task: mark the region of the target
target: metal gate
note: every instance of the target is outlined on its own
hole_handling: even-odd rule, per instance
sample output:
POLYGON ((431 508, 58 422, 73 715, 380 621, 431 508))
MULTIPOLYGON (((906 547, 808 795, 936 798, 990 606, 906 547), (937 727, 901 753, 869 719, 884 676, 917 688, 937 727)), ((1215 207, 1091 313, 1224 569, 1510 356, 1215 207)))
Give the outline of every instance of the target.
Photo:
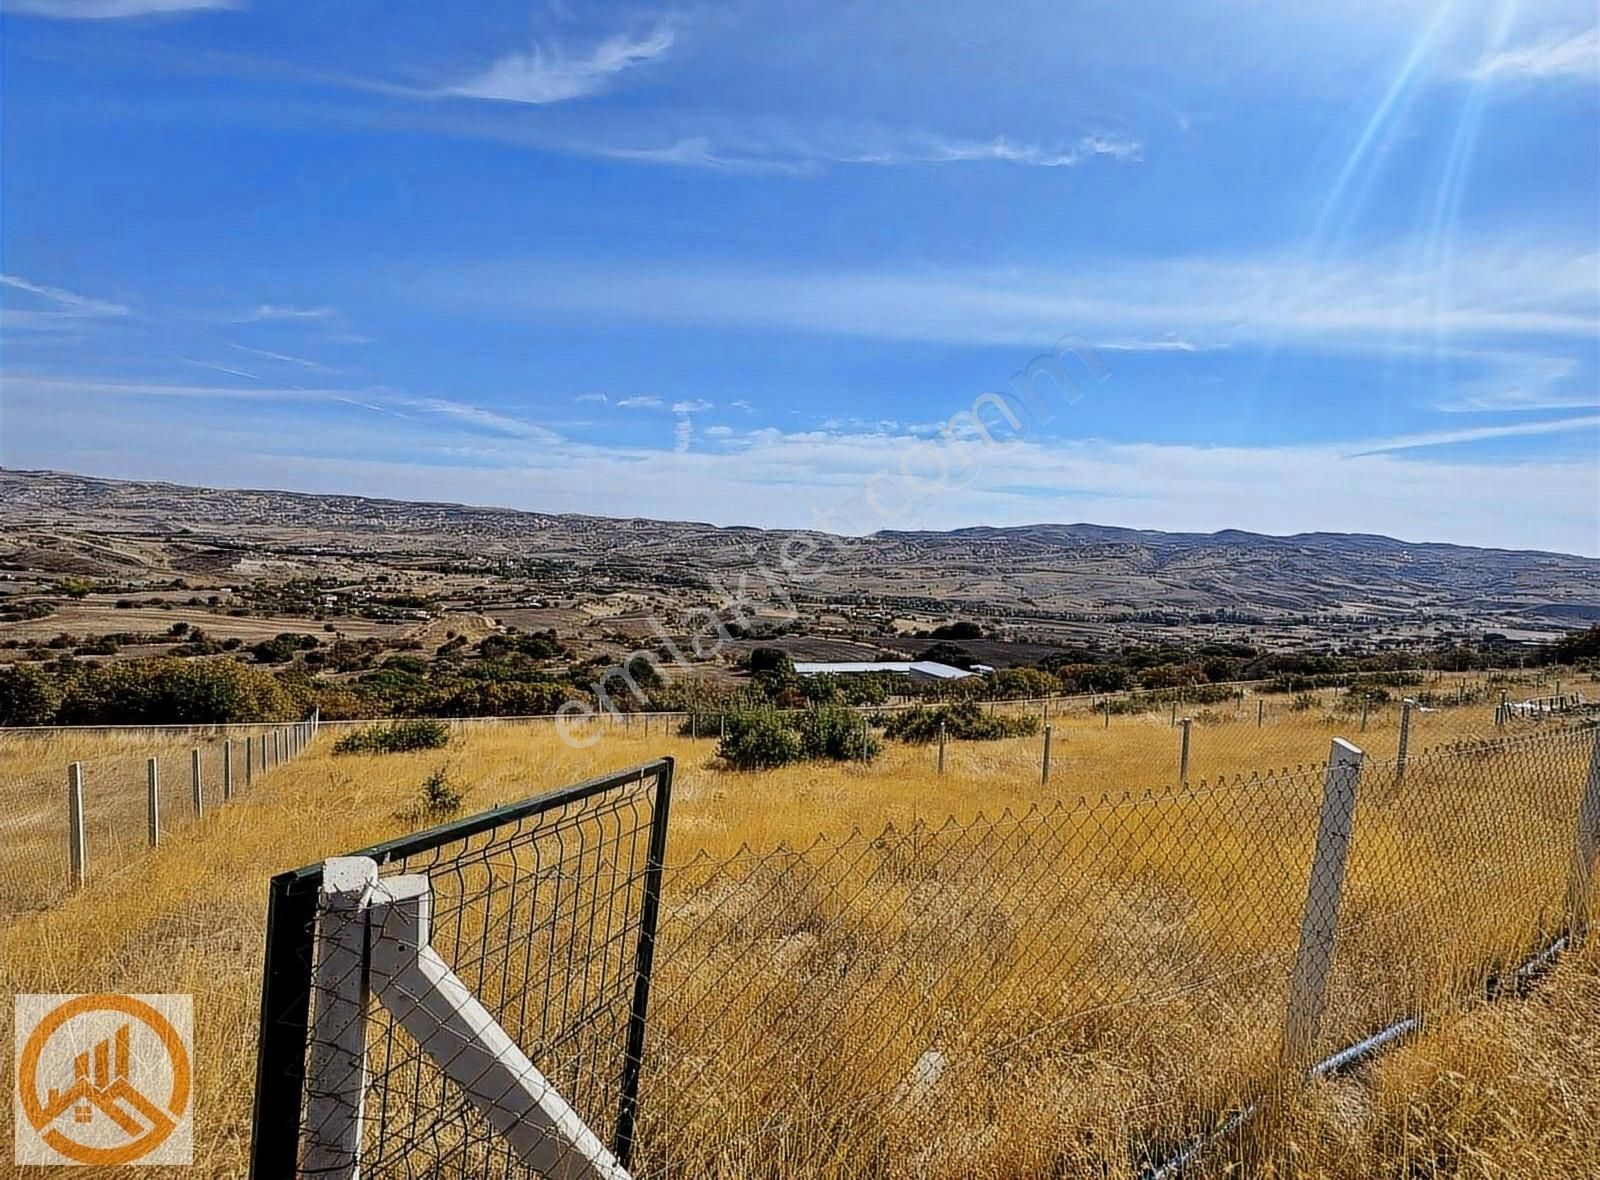
MULTIPOLYGON (((672 759, 663 759, 358 851, 376 879, 366 893, 387 903, 403 894, 423 896, 423 940, 460 993, 480 1006, 478 1019, 505 1031, 504 1045, 580 1124, 606 1141, 616 1162, 625 1168, 633 1145, 673 768, 672 759)), ((535 1176, 528 1159, 458 1076, 451 1080, 424 1034, 374 985, 382 1003, 366 1003, 368 980, 394 932, 361 933, 346 949, 360 988, 327 982, 341 948, 329 941, 338 886, 319 863, 279 875, 271 882, 251 1160, 253 1180, 329 1175, 325 1159, 308 1165, 304 1145, 318 1089, 307 1070, 325 1069, 329 1046, 314 1044, 342 999, 359 1017, 335 1039, 356 1038, 361 1075, 354 1091, 354 1141, 361 1177, 535 1176)))

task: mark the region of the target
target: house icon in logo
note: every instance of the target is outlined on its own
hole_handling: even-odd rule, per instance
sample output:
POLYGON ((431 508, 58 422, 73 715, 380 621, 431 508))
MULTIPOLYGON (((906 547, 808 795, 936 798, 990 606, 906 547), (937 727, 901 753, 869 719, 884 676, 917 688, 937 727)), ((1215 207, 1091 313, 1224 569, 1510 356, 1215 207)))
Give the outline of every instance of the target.
POLYGON ((138 1139, 153 1131, 169 1132, 175 1121, 130 1082, 130 1026, 126 1022, 117 1028, 114 1037, 96 1042, 91 1051, 78 1054, 73 1061, 73 1081, 65 1090, 50 1087, 43 1108, 47 1125, 70 1112, 74 1124, 92 1124, 97 1113, 110 1120, 128 1137, 138 1139))

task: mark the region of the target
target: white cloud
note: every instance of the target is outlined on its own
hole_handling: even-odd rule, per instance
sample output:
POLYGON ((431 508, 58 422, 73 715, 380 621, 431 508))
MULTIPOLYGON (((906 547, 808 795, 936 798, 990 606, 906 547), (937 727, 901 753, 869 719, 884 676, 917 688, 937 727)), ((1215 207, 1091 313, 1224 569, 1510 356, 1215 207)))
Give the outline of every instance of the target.
POLYGON ((1143 145, 1136 140, 1113 134, 1084 135, 1067 147, 1046 148, 1031 144, 1013 142, 1001 135, 987 141, 936 140, 924 153, 900 154, 892 153, 879 157, 865 157, 853 162, 870 163, 899 163, 903 162, 948 163, 993 161, 1040 167, 1072 167, 1093 158, 1102 156, 1121 161, 1135 161, 1143 159, 1143 145))
POLYGON ((1513 437, 1600 431, 1600 414, 1561 419, 1421 433, 1356 444, 1347 457, 1352 458, 1513 437))
POLYGON ((917 440, 909 434, 754 431, 725 446, 681 453, 552 442, 531 456, 518 447, 434 439, 438 427, 426 424, 413 433, 433 442, 430 459, 379 457, 361 447, 372 431, 250 432, 237 426, 237 415, 153 414, 135 397, 89 402, 75 410, 74 431, 60 431, 56 397, 37 397, 8 404, 7 463, 236 486, 276 486, 632 516, 645 504, 654 518, 813 527, 820 517, 847 531, 1086 520, 1129 527, 1197 531, 1234 527, 1275 534, 1322 530, 1382 533, 1406 538, 1590 553, 1600 552, 1600 502, 1572 491, 1594 485, 1592 458, 1503 460, 1395 450, 1349 457, 1351 445, 1227 446, 1025 440, 1002 451, 986 451, 971 486, 920 500, 901 513, 893 486, 883 487, 877 516, 862 506, 865 482, 878 471, 893 475, 917 440))
POLYGON ((594 264, 568 269, 500 262, 431 278, 424 286, 429 293, 511 314, 577 314, 619 320, 756 324, 877 339, 1039 346, 1070 332, 1117 345, 1183 350, 1280 341, 1365 354, 1469 345, 1511 337, 1593 342, 1600 328, 1599 258, 1592 247, 1507 243, 1499 247, 1463 248, 1434 266, 1419 266, 1404 245, 1350 259, 1315 261, 1296 256, 1207 257, 1087 264, 1065 273, 1057 267, 995 271, 853 272, 736 271, 707 268, 617 270, 594 264))
POLYGON ((754 408, 752 403, 747 400, 741 399, 735 399, 729 403, 732 407, 740 409, 748 412, 752 412, 754 408))
POLYGON ((203 10, 228 9, 241 6, 234 0, 6 0, 4 7, 5 12, 59 19, 114 19, 203 10))
POLYGON ((609 399, 605 393, 587 393, 576 396, 574 402, 585 403, 607 403, 609 399))
POLYGON ((1526 79, 1533 80, 1569 78, 1594 80, 1600 72, 1600 28, 1591 28, 1575 34, 1552 33, 1535 42, 1486 55, 1470 72, 1470 76, 1478 80, 1526 79))
POLYGON ((509 436, 557 443, 561 436, 545 427, 492 410, 452 400, 439 398, 415 398, 389 394, 389 400, 399 404, 457 420, 466 424, 509 436))
POLYGON ((237 322, 256 322, 306 320, 319 320, 331 318, 337 314, 336 309, 328 306, 302 307, 266 304, 260 304, 253 310, 237 318, 237 322))
POLYGON ((674 413, 689 413, 702 412, 714 408, 713 402, 697 399, 674 402, 672 409, 674 413))
POLYGON ((732 436, 734 432, 732 428, 721 424, 708 427, 705 431, 707 436, 719 438, 727 438, 732 436))
POLYGON ((228 342, 229 347, 270 360, 312 369, 332 372, 336 371, 328 366, 310 359, 264 349, 228 342))
POLYGON ((660 409, 664 403, 659 397, 649 396, 633 396, 620 399, 615 404, 620 407, 627 408, 660 409))
MULTIPOLYGON (((446 418, 474 428, 510 437, 552 443, 563 441, 560 435, 546 427, 455 399, 411 395, 387 390, 289 387, 260 385, 244 386, 189 385, 155 381, 125 380, 118 381, 87 377, 7 373, 5 380, 6 395, 13 404, 28 398, 41 398, 51 403, 65 397, 104 399, 140 403, 155 399, 178 399, 197 402, 310 403, 336 403, 407 417, 407 411, 446 418)), ((252 374, 189 361, 219 371, 258 380, 252 374)))
POLYGON ((558 46, 547 48, 536 46, 526 53, 516 53, 500 58, 481 74, 436 92, 442 96, 467 97, 528 104, 548 104, 591 95, 604 90, 616 75, 663 57, 675 42, 671 27, 663 23, 638 39, 621 34, 604 40, 587 55, 574 56, 558 46))
POLYGON ((38 284, 16 275, 0 275, 0 284, 41 297, 67 309, 71 314, 89 316, 127 316, 130 310, 124 305, 81 295, 64 289, 38 284))

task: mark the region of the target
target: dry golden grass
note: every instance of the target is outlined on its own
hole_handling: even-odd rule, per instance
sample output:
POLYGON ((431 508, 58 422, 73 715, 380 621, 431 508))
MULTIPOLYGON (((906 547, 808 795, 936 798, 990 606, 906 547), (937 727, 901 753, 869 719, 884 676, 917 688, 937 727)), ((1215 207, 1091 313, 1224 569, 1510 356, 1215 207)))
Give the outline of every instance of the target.
MULTIPOLYGON (((470 728, 441 753, 331 758, 328 739, 220 809, 46 911, 17 914, 0 927, 0 987, 8 992, 171 991, 195 994, 199 1068, 195 1175, 242 1176, 248 1140, 267 877, 402 832, 422 778, 442 763, 466 790, 466 810, 479 810, 664 754, 679 760, 648 1088, 643 1159, 684 1175, 791 1177, 1094 1176, 1134 1165, 1149 1136, 1179 1134, 1271 1070, 1320 789, 1314 769, 1251 784, 1232 775, 1318 761, 1336 732, 1356 738, 1354 719, 1286 713, 1257 730, 1249 705, 1241 721, 1219 716, 1195 727, 1189 792, 1140 793, 1175 778, 1177 737, 1164 717, 1056 717, 1052 782, 1039 783, 1039 739, 950 747, 946 776, 934 775, 934 749, 893 745, 874 766, 807 766, 748 776, 713 769, 714 742, 617 730, 589 750, 573 750, 542 725, 470 728), (907 1092, 911 1065, 934 1047, 950 1066, 925 1095, 907 1092), (803 856, 769 850, 809 846, 819 831, 831 841, 803 856), (1008 809, 1018 818, 973 826, 1008 809), (1027 814, 1057 798, 1064 809, 1027 814)), ((1324 1048, 1475 980, 1489 959, 1513 957, 1552 925, 1578 786, 1576 744, 1539 778, 1506 761, 1416 763, 1404 792, 1375 781, 1363 798, 1324 1048)), ((1329 1086, 1315 1092, 1293 1143, 1303 1169, 1352 1167, 1343 1141, 1317 1118, 1329 1086)), ((1434 1080, 1427 1149, 1475 1158, 1486 1122, 1450 1114, 1434 1080)), ((1412 750, 1487 728, 1481 707, 1420 715, 1412 750)), ((1408 1175, 1383 1131, 1366 1130, 1370 1169, 1324 1173, 1408 1175)), ((1375 715, 1363 742, 1378 758, 1394 749, 1394 713, 1375 715)), ((1372 1126, 1390 1126, 1399 1098, 1370 1105, 1372 1126)), ((1481 1048, 1484 1069, 1507 1063, 1481 1048)))

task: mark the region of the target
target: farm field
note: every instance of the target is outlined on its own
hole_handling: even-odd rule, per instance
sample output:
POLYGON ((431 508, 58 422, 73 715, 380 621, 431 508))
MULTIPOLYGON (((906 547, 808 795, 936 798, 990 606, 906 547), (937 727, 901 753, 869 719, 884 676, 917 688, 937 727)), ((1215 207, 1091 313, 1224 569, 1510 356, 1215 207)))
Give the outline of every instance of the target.
MULTIPOLYGON (((1375 711, 1363 736, 1357 718, 1281 710, 1258 728, 1249 710, 1217 709, 1193 727, 1189 789, 1176 785, 1178 737, 1167 715, 1054 714, 1051 782, 1040 784, 1040 737, 951 745, 940 777, 934 747, 891 744, 873 765, 811 764, 746 775, 714 768, 715 741, 615 728, 590 749, 572 749, 546 725, 466 726, 442 752, 333 757, 328 730, 308 753, 171 836, 163 850, 126 854, 83 890, 0 923, 0 983, 9 991, 175 991, 195 994, 200 1064, 195 1175, 240 1176, 248 1144, 266 884, 271 874, 410 830, 421 781, 442 766, 472 812, 666 754, 678 759, 640 1165, 643 1174, 799 1177, 1131 1175, 1150 1139, 1187 1134, 1270 1063, 1283 1001, 1281 967, 1298 921, 1328 742, 1337 734, 1359 741, 1375 762, 1394 756, 1397 711, 1375 711), (901 1082, 931 1044, 958 1062, 927 1101, 905 1106, 901 1082)), ((1511 727, 1537 758, 1424 752, 1493 730, 1482 704, 1415 715, 1406 791, 1385 784, 1366 795, 1351 869, 1353 928, 1335 970, 1327 1048, 1382 1024, 1396 1005, 1436 1005, 1550 933, 1560 892, 1589 735, 1511 727)), ((1522 1055, 1497 1050, 1488 1016, 1451 1042, 1452 1023, 1356 1080, 1324 1084, 1291 1108, 1293 1175, 1401 1174, 1426 1153, 1488 1152, 1479 1175, 1508 1175, 1533 1134, 1561 1138, 1559 1105, 1522 1134, 1473 1113, 1471 1087, 1451 1089, 1426 1054, 1484 1071, 1481 1084, 1515 1087, 1518 1102, 1539 1091, 1522 1055), (1430 1140, 1408 1139, 1399 1105, 1414 1099, 1437 1107, 1430 1140)), ((107 759, 136 767, 159 749, 181 754, 188 740, 63 735, 5 743, 7 791, 29 781, 58 795, 63 761, 107 759)), ((1592 994, 1593 955, 1561 968, 1550 995, 1592 994)), ((1566 1036, 1550 1053, 1593 1057, 1595 1046, 1553 1022, 1504 1036, 1566 1036)))

